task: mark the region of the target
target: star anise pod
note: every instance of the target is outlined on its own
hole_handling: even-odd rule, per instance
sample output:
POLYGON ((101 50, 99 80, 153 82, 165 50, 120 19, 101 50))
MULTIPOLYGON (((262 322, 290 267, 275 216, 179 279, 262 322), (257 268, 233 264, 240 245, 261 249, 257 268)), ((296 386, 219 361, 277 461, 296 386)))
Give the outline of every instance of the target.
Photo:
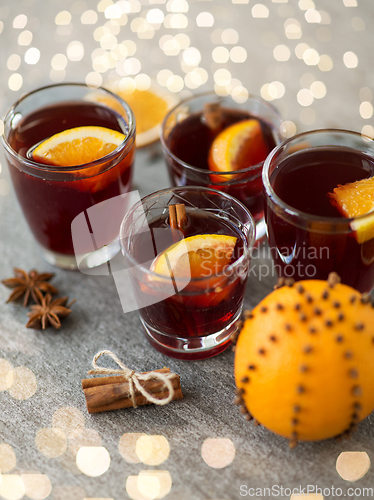
POLYGON ((32 270, 28 273, 23 270, 18 268, 14 268, 15 277, 2 280, 2 283, 9 288, 14 288, 6 303, 16 301, 24 295, 23 306, 26 307, 31 296, 35 303, 39 302, 36 292, 37 290, 42 293, 48 293, 53 294, 59 292, 56 288, 48 282, 54 275, 53 273, 43 273, 39 274, 36 270, 32 270))
POLYGON ((30 319, 26 325, 27 328, 40 328, 44 329, 50 324, 56 329, 61 328, 61 323, 60 318, 64 318, 72 312, 69 308, 76 300, 67 305, 68 297, 57 298, 53 301, 50 293, 48 293, 44 296, 39 290, 35 291, 39 303, 31 306, 31 309, 28 315, 30 319))

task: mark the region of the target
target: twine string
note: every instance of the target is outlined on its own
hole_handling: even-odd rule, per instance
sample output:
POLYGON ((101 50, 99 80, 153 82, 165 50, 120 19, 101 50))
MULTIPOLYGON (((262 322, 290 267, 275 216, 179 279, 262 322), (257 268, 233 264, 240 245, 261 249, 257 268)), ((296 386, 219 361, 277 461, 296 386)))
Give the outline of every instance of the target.
POLYGON ((98 375, 119 374, 123 376, 128 382, 130 395, 134 407, 136 409, 135 388, 151 403, 159 405, 167 405, 173 398, 175 392, 170 379, 174 378, 174 374, 167 374, 153 371, 143 374, 130 369, 123 364, 116 354, 108 350, 104 350, 97 353, 94 357, 92 363, 93 370, 88 371, 88 374, 98 375), (165 387, 168 391, 168 395, 165 397, 160 399, 155 397, 142 386, 141 381, 145 382, 151 379, 157 379, 164 383, 165 387), (109 356, 120 368, 106 368, 98 365, 97 362, 100 357, 105 355, 109 356))

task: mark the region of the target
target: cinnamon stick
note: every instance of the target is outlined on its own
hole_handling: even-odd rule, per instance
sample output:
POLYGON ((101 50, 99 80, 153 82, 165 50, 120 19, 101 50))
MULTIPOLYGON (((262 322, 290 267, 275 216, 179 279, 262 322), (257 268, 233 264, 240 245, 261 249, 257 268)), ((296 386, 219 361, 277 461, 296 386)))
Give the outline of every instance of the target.
POLYGON ((173 241, 177 242, 181 240, 184 234, 183 234, 188 222, 185 206, 184 204, 178 204, 174 205, 169 205, 169 223, 171 228, 173 241))
MULTIPOLYGON (((110 377, 106 377, 82 380, 82 386, 85 396, 88 413, 95 413, 125 408, 133 407, 133 403, 130 392, 130 387, 129 382, 125 380, 123 376, 114 376, 110 377)), ((140 382, 144 389, 155 397, 162 399, 168 396, 168 390, 163 382, 157 379, 151 379, 149 380, 140 382)), ((173 376, 170 380, 174 391, 173 400, 182 399, 183 395, 180 384, 180 378, 177 374, 173 374, 173 376)), ((136 406, 151 404, 147 398, 139 391, 135 388, 135 400, 136 406)), ((164 373, 171 373, 169 368, 158 369, 153 371, 164 373)))
POLYGON ((185 206, 184 204, 177 204, 176 207, 177 221, 177 225, 179 230, 183 231, 187 225, 187 216, 185 206))

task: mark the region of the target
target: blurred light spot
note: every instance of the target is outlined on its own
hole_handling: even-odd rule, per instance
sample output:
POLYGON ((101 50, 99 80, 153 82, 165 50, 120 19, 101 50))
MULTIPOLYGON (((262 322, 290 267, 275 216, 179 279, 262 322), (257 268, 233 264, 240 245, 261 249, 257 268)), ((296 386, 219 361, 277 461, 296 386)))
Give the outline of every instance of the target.
POLYGON ((66 67, 68 62, 67 57, 63 54, 59 53, 54 55, 51 61, 51 67, 55 70, 64 70, 66 67))
POLYGON ((357 0, 343 0, 344 5, 347 7, 357 7, 357 0))
POLYGON ((103 49, 108 50, 114 49, 117 44, 117 38, 112 34, 107 34, 100 38, 100 45, 103 49))
POLYGON ((33 36, 31 32, 27 30, 24 31, 19 34, 18 39, 18 44, 22 46, 28 46, 32 41, 33 36))
POLYGON ((262 98, 268 101, 270 101, 274 100, 274 96, 273 98, 269 91, 269 84, 264 84, 261 88, 260 93, 262 98))
POLYGON ((7 378, 12 376, 13 380, 11 387, 8 390, 10 395, 14 398, 20 400, 24 400, 28 399, 34 395, 37 389, 37 384, 36 379, 34 374, 31 370, 26 367, 17 367, 7 374, 7 378))
POLYGON ((226 85, 222 85, 215 83, 214 85, 214 89, 215 93, 219 96, 225 96, 229 95, 230 92, 229 87, 229 83, 230 83, 229 81, 226 85))
POLYGON ((310 87, 310 90, 314 98, 319 99, 324 98, 327 92, 327 90, 325 84, 321 81, 316 81, 312 83, 310 87))
POLYGON ((167 85, 167 82, 170 77, 174 75, 173 74, 171 70, 167 69, 162 69, 164 70, 160 70, 157 75, 157 81, 160 85, 165 86, 167 85))
POLYGON ((367 136, 371 138, 372 139, 374 139, 374 127, 371 125, 365 125, 364 127, 363 125, 361 132, 362 134, 367 136))
POLYGON ((279 99, 283 97, 285 93, 285 88, 284 84, 279 81, 274 81, 269 84, 268 88, 268 92, 270 96, 274 99, 279 99))
POLYGON ((59 70, 51 69, 49 75, 50 79, 54 82, 60 82, 64 80, 66 75, 66 74, 65 70, 59 70))
MULTIPOLYGON (((11 446, 7 444, 3 443, 1 444, 0 445, 0 474, 3 474, 8 472, 12 470, 16 465, 16 456, 11 446)), ((0 484, 1 482, 1 475, 0 477, 0 484)))
POLYGON ((38 48, 32 47, 27 50, 24 57, 26 63, 32 65, 37 64, 40 58, 40 52, 38 48))
POLYGON ((80 410, 74 407, 62 407, 55 411, 52 417, 52 427, 60 429, 64 432, 67 437, 71 435, 75 437, 77 436, 77 431, 82 432, 85 425, 85 421, 84 416, 80 410))
POLYGON ((12 54, 12 55, 8 57, 7 64, 7 68, 12 71, 16 71, 19 67, 21 63, 21 57, 17 54, 12 54))
POLYGON ((134 79, 136 87, 139 90, 144 91, 150 88, 151 84, 151 79, 147 74, 144 73, 136 75, 134 79))
POLYGON ((323 42, 328 42, 332 40, 332 34, 329 28, 325 27, 320 27, 317 29, 316 36, 317 34, 317 39, 323 42))
POLYGON ((206 83, 208 79, 208 74, 206 70, 202 68, 196 68, 189 72, 188 72, 185 78, 185 83, 188 88, 195 89, 202 85, 206 83))
POLYGON ((188 24, 188 19, 185 15, 181 14, 168 14, 165 19, 164 24, 166 28, 177 29, 183 29, 187 28, 188 24))
POLYGON ((249 2, 249 0, 232 0, 232 3, 235 4, 248 4, 249 2))
POLYGON ((126 483, 126 490, 128 495, 134 500, 151 500, 164 498, 170 492, 172 484, 172 479, 170 474, 168 471, 154 470, 145 470, 140 472, 138 476, 129 476, 126 483))
MULTIPOLYGON (((6 196, 8 195, 10 191, 10 187, 8 181, 5 179, 0 179, 0 196, 6 196)), ((12 379, 12 375, 11 377, 12 372, 9 372, 7 376, 7 384, 11 383, 12 379)))
POLYGON ((185 49, 189 47, 190 45, 190 40, 189 36, 183 33, 179 33, 181 34, 177 34, 174 38, 175 40, 179 45, 181 49, 185 49))
POLYGON ((58 13, 55 18, 55 24, 61 26, 70 24, 72 17, 69 11, 62 11, 58 13))
POLYGON ((124 61, 123 66, 125 72, 129 75, 134 75, 140 72, 141 68, 141 64, 139 60, 136 58, 129 58, 124 61))
POLYGON ((142 435, 137 439, 136 444, 135 451, 141 462, 145 464, 154 466, 159 465, 165 461, 169 457, 170 451, 170 447, 168 441, 164 436, 160 435, 142 435))
POLYGON ((102 443, 99 433, 93 429, 85 429, 82 431, 74 431, 70 434, 69 441, 69 449, 75 457, 81 447, 87 447, 91 446, 100 447, 102 443))
POLYGON ((297 128, 294 122, 285 120, 287 121, 283 121, 280 128, 281 133, 284 138, 289 138, 295 135, 297 130, 297 128))
POLYGON ((210 27, 214 25, 214 19, 213 15, 209 12, 202 12, 197 16, 196 20, 197 26, 202 27, 210 27))
POLYGON ((201 451, 201 456, 208 466, 215 468, 222 468, 226 467, 232 463, 235 457, 235 448, 233 443, 230 439, 226 438, 209 438, 204 441, 201 451))
POLYGON ((120 26, 116 20, 110 20, 106 22, 105 25, 109 30, 109 32, 113 35, 117 35, 119 34, 121 30, 120 26))
POLYGON ((364 31, 366 27, 365 23, 362 19, 358 17, 354 17, 351 22, 352 26, 355 31, 364 31))
POLYGON ((127 433, 122 435, 119 442, 119 451, 121 455, 125 460, 126 462, 131 463, 140 463, 141 460, 136 453, 136 443, 139 438, 145 434, 139 433, 127 433))
POLYGON ((299 0, 299 3, 298 3, 300 10, 304 10, 315 9, 315 5, 313 1, 314 0, 299 0))
POLYGON ((86 494, 84 489, 80 487, 68 487, 54 486, 53 489, 53 500, 83 500, 86 498, 86 494))
POLYGON ((230 81, 232 77, 230 71, 222 68, 223 69, 218 69, 214 74, 214 80, 219 86, 223 86, 227 85, 230 81))
POLYGON ((168 78, 166 86, 171 92, 176 93, 180 92, 183 89, 184 85, 184 81, 181 77, 177 75, 173 75, 168 78))
POLYGON ((193 47, 188 47, 190 48, 185 49, 183 53, 183 60, 187 65, 192 66, 197 66, 201 61, 201 54, 199 50, 197 48, 193 47))
POLYGON ((300 115, 300 120, 303 124, 307 125, 311 125, 315 122, 316 118, 316 115, 313 109, 308 108, 304 108, 306 109, 301 110, 300 115))
POLYGON ((87 447, 81 447, 77 453, 76 462, 77 466, 81 472, 88 476, 93 477, 97 477, 105 473, 108 469, 110 465, 110 456, 106 448, 102 447, 92 446, 87 447))
POLYGON ((303 58, 305 51, 309 49, 309 45, 308 45, 305 43, 299 43, 295 48, 295 52, 296 56, 300 59, 304 59, 303 58))
POLYGON ((169 0, 166 6, 167 11, 169 12, 178 13, 182 12, 183 13, 188 12, 189 8, 189 3, 185 0, 169 0))
POLYGON ((5 474, 1 476, 0 485, 0 495, 6 500, 18 500, 22 498, 25 494, 25 487, 23 482, 21 476, 14 474, 5 474))
POLYGON ((235 63, 244 63, 247 58, 247 54, 246 49, 240 46, 236 46, 231 49, 230 54, 230 59, 235 63))
POLYGON ((34 500, 43 500, 50 495, 52 490, 52 486, 50 481, 47 475, 43 474, 22 474, 21 477, 23 481, 25 488, 25 494, 29 497, 34 500))
POLYGON ((296 19, 290 18, 285 21, 284 25, 286 37, 289 39, 297 39, 301 38, 302 34, 302 31, 301 26, 298 20, 296 19))
POLYGON ((306 500, 306 498, 309 500, 324 500, 324 498, 322 494, 292 494, 290 498, 290 500, 306 500))
POLYGON ((272 0, 273 3, 277 3, 284 4, 288 3, 288 0, 272 0))
POLYGON ((170 35, 165 35, 159 40, 160 47, 166 55, 170 56, 177 55, 180 53, 181 47, 176 39, 177 38, 170 35))
POLYGON ((277 61, 288 61, 291 55, 290 49, 285 45, 277 45, 274 49, 273 53, 274 57, 277 61))
POLYGON ((4 23, 0 21, 0 34, 2 32, 4 27, 4 23))
POLYGON ((305 13, 305 18, 308 23, 320 23, 322 20, 322 18, 320 14, 317 10, 313 9, 308 9, 305 13))
POLYGON ((304 73, 300 78, 300 85, 303 87, 310 87, 315 80, 316 80, 313 74, 309 73, 304 73))
POLYGON ((122 42, 122 44, 127 50, 128 56, 132 56, 135 54, 137 47, 134 41, 130 40, 126 40, 122 42))
POLYGON ((153 38, 155 32, 154 27, 143 18, 139 17, 132 20, 131 25, 131 30, 136 33, 137 33, 138 37, 142 39, 149 39, 153 38))
POLYGON ((110 34, 110 31, 108 27, 106 26, 100 26, 94 30, 94 37, 95 41, 99 41, 106 35, 110 34))
POLYGON ((308 65, 318 65, 319 59, 320 57, 317 51, 314 49, 309 48, 304 52, 303 57, 304 62, 308 65))
POLYGON ((133 93, 136 88, 136 85, 134 79, 130 77, 126 77, 126 78, 121 79, 119 83, 119 90, 124 94, 129 94, 133 93))
POLYGON ((234 44, 238 43, 239 37, 239 36, 238 32, 234 29, 226 29, 222 31, 221 36, 222 43, 227 44, 234 44))
POLYGON ((336 464, 336 469, 338 473, 344 480, 349 481, 356 481, 362 478, 368 471, 371 465, 369 455, 365 452, 344 452, 339 455, 336 464))
POLYGON ((212 54, 213 61, 217 63, 225 63, 229 60, 230 56, 230 54, 227 48, 222 46, 217 46, 219 47, 214 48, 212 54))
POLYGON ((361 101, 371 101, 373 97, 373 94, 370 88, 368 87, 362 87, 359 92, 359 96, 361 101))
POLYGON ((67 440, 64 432, 60 429, 44 428, 39 430, 37 434, 35 439, 35 443, 39 451, 45 456, 49 458, 55 458, 61 455, 66 451, 67 447, 67 440))
POLYGON ((359 109, 361 117, 364 119, 370 119, 373 115, 373 106, 370 102, 366 101, 362 102, 359 109))
POLYGON ((86 10, 81 16, 81 23, 85 25, 91 25, 96 24, 96 23, 98 19, 98 14, 93 10, 86 10))
POLYGON ((310 90, 311 89, 302 89, 298 92, 297 96, 297 100, 300 105, 305 106, 309 106, 313 103, 314 99, 314 98, 310 90))
POLYGON ((71 42, 70 42, 67 48, 67 56, 70 61, 79 61, 83 58, 84 54, 84 47, 82 43, 78 41, 73 41, 71 42))
POLYGON ((319 12, 321 16, 321 24, 331 24, 331 18, 329 14, 325 11, 321 11, 323 10, 319 11, 319 12))
POLYGON ((164 14, 161 9, 156 8, 148 11, 146 18, 147 22, 151 24, 161 24, 164 20, 164 14))
POLYGON ((318 68, 322 71, 330 71, 333 67, 333 62, 330 56, 326 55, 321 55, 320 58, 318 65, 318 68))
POLYGON ((351 51, 349 51, 345 53, 343 57, 343 61, 346 67, 349 68, 356 68, 358 64, 358 59, 357 55, 353 52, 351 51))
POLYGON ((243 103, 247 101, 248 99, 248 94, 249 96, 247 89, 240 85, 238 85, 233 88, 231 92, 231 95, 234 101, 238 103, 243 103))
POLYGON ((109 5, 109 6, 105 8, 104 14, 106 19, 118 19, 121 17, 122 13, 121 7, 119 5, 115 4, 111 5, 109 5))
MULTIPOLYGON (((6 360, 2 358, 0 358, 0 391, 3 391, 10 388, 13 382, 13 378, 12 365, 6 360), (11 373, 10 377, 8 375, 11 373)), ((2 120, 0 125, 1 133, 2 134, 4 130, 4 126, 2 120)), ((1 471, 1 465, 0 467, 0 473, 1 471)))
POLYGON ((22 29, 26 26, 27 22, 27 16, 23 14, 19 14, 21 15, 16 16, 13 21, 13 28, 18 29, 22 29))
POLYGON ((251 12, 253 17, 256 18, 265 18, 269 17, 269 9, 263 4, 255 4, 252 8, 251 12))

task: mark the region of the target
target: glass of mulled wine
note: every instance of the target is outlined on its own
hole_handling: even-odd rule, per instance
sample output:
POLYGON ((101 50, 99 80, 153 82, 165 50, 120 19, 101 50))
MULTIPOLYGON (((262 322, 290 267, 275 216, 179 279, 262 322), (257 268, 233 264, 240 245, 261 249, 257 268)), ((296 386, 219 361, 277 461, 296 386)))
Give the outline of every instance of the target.
POLYGON ((292 137, 274 149, 265 162, 263 172, 263 181, 265 189, 265 214, 269 243, 276 270, 279 276, 297 279, 326 279, 331 271, 337 272, 343 283, 351 286, 362 292, 369 292, 374 286, 374 217, 372 212, 356 217, 347 217, 334 199, 333 192, 338 186, 344 190, 350 186, 353 190, 354 205, 359 206, 362 200, 359 193, 351 183, 374 176, 374 141, 356 132, 340 130, 316 130, 292 137))
POLYGON ((216 189, 229 194, 243 203, 251 211, 256 223, 256 240, 260 241, 265 234, 264 211, 261 174, 264 160, 273 148, 282 141, 281 130, 282 118, 272 105, 258 97, 249 95, 245 102, 237 102, 230 96, 219 96, 211 91, 185 100, 172 109, 165 118, 162 126, 161 141, 168 170, 172 185, 177 186, 197 185, 216 189))
MULTIPOLYGON (((24 96, 11 107, 4 119, 4 131, 2 139, 13 185, 24 215, 45 259, 52 264, 66 269, 86 269, 93 268, 110 259, 119 249, 119 228, 126 209, 126 193, 130 192, 135 146, 135 119, 129 106, 121 99, 105 89, 93 89, 83 84, 58 84, 39 89, 24 96), (78 161, 67 166, 63 162, 65 154, 79 155, 83 143, 71 142, 70 154, 64 148, 60 159, 35 158, 36 147, 57 134, 64 133, 71 138, 71 129, 82 131, 88 127, 105 129, 105 136, 115 136, 118 144, 106 144, 112 146, 101 153, 93 152, 92 161, 78 161), (107 202, 116 199, 115 203, 107 202)), ((63 148, 67 144, 60 140, 63 148)))
POLYGON ((253 218, 245 206, 228 194, 202 187, 179 187, 166 189, 147 196, 131 208, 124 219, 121 228, 121 246, 128 268, 143 327, 150 344, 164 354, 181 359, 204 359, 220 353, 230 345, 230 338, 237 328, 236 324, 241 314, 251 252, 255 238, 255 226, 253 218), (182 207, 185 211, 182 225, 175 229, 171 217, 172 206, 182 207))

